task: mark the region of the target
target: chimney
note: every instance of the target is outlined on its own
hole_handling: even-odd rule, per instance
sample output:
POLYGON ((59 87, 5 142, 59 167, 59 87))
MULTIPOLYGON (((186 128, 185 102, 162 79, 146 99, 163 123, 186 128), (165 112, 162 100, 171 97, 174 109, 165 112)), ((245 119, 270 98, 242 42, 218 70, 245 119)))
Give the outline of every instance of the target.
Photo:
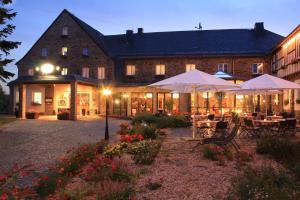
POLYGON ((254 27, 254 31, 257 36, 262 36, 264 33, 264 29, 265 31, 264 27, 264 23, 262 22, 256 22, 254 27))
POLYGON ((138 34, 143 34, 143 28, 138 28, 137 31, 138 29, 138 34))
POLYGON ((130 43, 132 39, 133 31, 134 30, 126 30, 126 37, 127 43, 130 43))

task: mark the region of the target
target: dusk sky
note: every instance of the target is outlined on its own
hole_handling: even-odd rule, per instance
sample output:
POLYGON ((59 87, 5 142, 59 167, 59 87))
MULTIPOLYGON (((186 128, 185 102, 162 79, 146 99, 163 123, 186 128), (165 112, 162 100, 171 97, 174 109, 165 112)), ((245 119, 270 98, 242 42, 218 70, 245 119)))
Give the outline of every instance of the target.
MULTIPOLYGON (((300 0, 212 0, 206 1, 194 0, 109 0, 15 0, 10 7, 19 13, 13 22, 16 26, 16 30, 10 39, 16 40, 23 43, 17 50, 11 52, 11 57, 18 60, 30 49, 35 42, 65 7, 72 13, 84 21, 104 34, 124 34, 126 29, 136 29, 142 26, 146 32, 168 31, 181 30, 193 30, 196 25, 201 21, 203 29, 252 28, 255 22, 261 21, 265 23, 265 28, 276 33, 286 36, 289 33, 300 23, 300 0)), ((14 64, 7 67, 8 70, 17 73, 17 69, 14 64)))

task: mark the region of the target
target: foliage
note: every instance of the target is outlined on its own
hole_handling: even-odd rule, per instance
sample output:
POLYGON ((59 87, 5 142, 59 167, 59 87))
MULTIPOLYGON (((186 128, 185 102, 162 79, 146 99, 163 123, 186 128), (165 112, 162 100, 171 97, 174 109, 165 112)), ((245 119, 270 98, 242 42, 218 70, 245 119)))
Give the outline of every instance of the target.
POLYGON ((150 125, 143 123, 142 124, 138 124, 133 128, 131 132, 134 133, 141 133, 145 139, 156 139, 158 134, 157 135, 156 127, 154 125, 150 125))
POLYGON ((5 66, 14 61, 10 59, 6 57, 10 54, 10 50, 17 48, 21 43, 19 42, 10 41, 6 40, 13 32, 15 28, 15 26, 7 22, 10 21, 15 17, 17 13, 12 11, 12 9, 7 8, 6 5, 12 4, 12 0, 1 0, 1 5, 0 3, 1 8, 0 17, 1 30, 0 31, 0 47, 1 51, 0 56, 0 80, 1 80, 6 83, 6 79, 10 78, 14 76, 14 74, 5 70, 4 67, 5 66))
POLYGON ((287 99, 284 100, 284 104, 286 107, 289 103, 289 100, 287 99))
POLYGON ((9 99, 9 95, 5 94, 3 90, 3 88, 0 84, 0 113, 3 114, 8 114, 9 110, 9 106, 10 102, 9 99))
POLYGON ((134 155, 132 157, 136 164, 143 164, 148 165, 152 164, 155 159, 155 158, 160 150, 161 145, 161 141, 143 140, 145 141, 143 141, 130 145, 128 151, 130 153, 134 155))
POLYGON ((120 125, 120 129, 117 133, 121 135, 123 135, 130 134, 131 128, 130 129, 130 124, 128 123, 121 123, 120 125))
POLYGON ((299 188, 295 185, 297 185, 294 179, 288 175, 287 171, 278 171, 270 167, 264 166, 256 169, 250 167, 246 168, 242 174, 236 177, 232 181, 232 190, 228 199, 238 199, 242 200, 255 199, 267 199, 271 200, 296 199, 300 198, 299 188))
POLYGON ((119 156, 127 149, 128 145, 128 143, 126 142, 122 142, 120 143, 119 143, 107 146, 104 151, 104 156, 111 158, 116 157, 114 156, 119 156))
POLYGON ((135 134, 131 135, 125 134, 127 135, 122 135, 120 139, 121 142, 132 143, 144 140, 144 139, 143 135, 139 134, 135 134))

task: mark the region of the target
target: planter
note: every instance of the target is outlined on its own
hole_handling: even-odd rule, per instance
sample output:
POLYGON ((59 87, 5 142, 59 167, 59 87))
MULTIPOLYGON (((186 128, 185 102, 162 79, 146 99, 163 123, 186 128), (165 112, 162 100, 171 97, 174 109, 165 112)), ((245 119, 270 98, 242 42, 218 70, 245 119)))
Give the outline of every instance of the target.
POLYGON ((35 112, 26 112, 26 119, 38 119, 39 117, 39 113, 35 112))
POLYGON ((60 120, 70 120, 70 113, 68 112, 65 112, 57 114, 57 119, 60 120))

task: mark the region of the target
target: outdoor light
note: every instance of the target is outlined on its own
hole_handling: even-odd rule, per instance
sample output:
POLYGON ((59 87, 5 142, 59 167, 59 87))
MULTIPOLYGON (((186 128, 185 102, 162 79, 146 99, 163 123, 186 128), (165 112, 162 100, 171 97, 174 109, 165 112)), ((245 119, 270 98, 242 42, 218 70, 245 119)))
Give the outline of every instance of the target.
POLYGON ((147 93, 146 96, 146 98, 152 98, 152 93, 147 93))
POLYGON ((236 95, 236 98, 239 99, 243 99, 243 95, 236 95))
POLYGON ((54 66, 52 64, 46 63, 47 64, 43 64, 41 67, 41 72, 44 74, 48 74, 54 71, 54 66))
POLYGON ((116 103, 118 105, 120 102, 119 98, 118 100, 117 98, 115 101, 115 105, 116 103))
POLYGON ((128 98, 129 96, 129 94, 123 94, 122 97, 124 98, 128 98))
POLYGON ((105 90, 104 88, 102 92, 103 94, 106 98, 106 112, 105 116, 106 120, 105 129, 105 140, 109 140, 109 136, 108 125, 108 114, 109 104, 109 100, 108 96, 111 95, 112 91, 111 90, 106 88, 105 90))
POLYGON ((174 99, 178 99, 179 98, 179 94, 177 93, 173 93, 173 97, 174 99))
POLYGON ((56 66, 56 70, 59 71, 60 70, 60 66, 56 66))
POLYGON ((35 67, 35 70, 38 71, 41 69, 39 67, 35 67))
POLYGON ((102 94, 106 96, 111 95, 111 90, 107 89, 103 89, 102 93, 104 93, 102 94))

